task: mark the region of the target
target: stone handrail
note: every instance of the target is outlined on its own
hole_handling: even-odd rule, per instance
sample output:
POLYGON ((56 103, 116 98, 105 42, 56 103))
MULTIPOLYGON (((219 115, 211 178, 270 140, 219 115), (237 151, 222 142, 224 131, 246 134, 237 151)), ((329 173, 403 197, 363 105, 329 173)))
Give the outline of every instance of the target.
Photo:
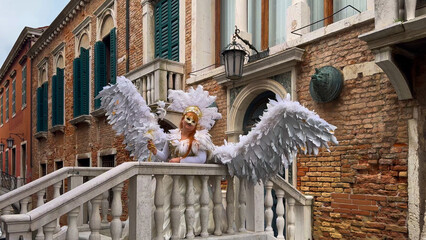
POLYGON ((0 196, 0 210, 12 204, 17 202, 53 185, 59 181, 66 179, 69 175, 76 174, 83 176, 93 177, 98 175, 108 170, 110 168, 101 168, 79 167, 64 167, 46 176, 47 177, 40 178, 14 190, 0 196))
MULTIPOLYGON (((90 202, 92 207, 90 222, 91 240, 100 237, 101 220, 100 211, 102 196, 112 188, 113 194, 111 209, 112 220, 110 224, 110 228, 112 239, 119 239, 122 235, 122 223, 120 219, 122 212, 122 203, 121 194, 124 182, 130 179, 128 188, 129 212, 129 239, 150 239, 155 232, 161 239, 162 228, 157 228, 151 233, 151 218, 146 215, 154 210, 155 226, 163 226, 164 216, 164 188, 162 184, 164 175, 169 175, 173 180, 170 204, 170 221, 172 233, 172 239, 176 239, 180 217, 179 205, 184 203, 186 210, 183 216, 189 225, 194 224, 194 193, 192 189, 194 177, 199 176, 202 182, 199 202, 200 208, 201 236, 206 238, 209 234, 222 235, 222 230, 232 237, 235 232, 246 233, 260 232, 267 235, 268 240, 273 233, 271 225, 272 219, 272 200, 271 189, 275 190, 278 199, 277 214, 278 239, 284 239, 284 228, 286 228, 286 239, 311 239, 312 197, 303 195, 280 177, 273 178, 265 184, 266 194, 263 199, 263 184, 251 185, 245 180, 236 181, 229 175, 225 166, 213 164, 183 164, 126 162, 108 171, 79 186, 73 183, 72 174, 68 183, 73 186, 71 190, 36 208, 29 212, 13 215, 5 215, 0 218, 5 224, 8 239, 31 239, 32 232, 38 230, 39 234, 45 232, 36 239, 53 239, 53 235, 58 225, 56 220, 67 213, 68 221, 67 239, 79 239, 78 220, 83 204, 90 202), (221 180, 223 176, 227 176, 228 184, 226 195, 226 216, 222 216, 222 203, 221 180), (209 201, 213 202, 214 229, 214 233, 207 233, 209 201), (180 199, 178 181, 187 181, 187 190, 184 199, 180 199), (227 229, 221 229, 221 220, 225 217, 229 224, 227 229), (209 177, 213 190, 213 196, 209 196, 208 185, 209 177), (155 177, 155 197, 152 199, 152 181, 155 177), (264 229, 264 218, 267 225, 264 229)), ((186 238, 192 238, 194 234, 190 227, 186 233, 186 238)), ((82 176, 75 176, 78 181, 82 182, 82 176)), ((64 172, 55 175, 63 176, 64 172)), ((73 170, 81 172, 80 168, 73 170)))
POLYGON ((178 90, 183 89, 184 69, 184 64, 170 60, 157 58, 153 61, 143 65, 139 68, 134 70, 126 75, 134 84, 147 103, 149 105, 153 104, 160 100, 167 101, 167 93, 169 89, 178 90))

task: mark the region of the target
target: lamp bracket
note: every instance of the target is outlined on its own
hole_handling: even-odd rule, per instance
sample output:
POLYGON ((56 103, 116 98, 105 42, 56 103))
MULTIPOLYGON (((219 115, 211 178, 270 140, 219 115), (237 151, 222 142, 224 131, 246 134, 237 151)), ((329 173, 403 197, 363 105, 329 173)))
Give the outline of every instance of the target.
POLYGON ((236 25, 235 24, 235 29, 234 36, 235 36, 239 39, 244 43, 249 46, 249 48, 255 51, 257 55, 258 53, 259 55, 259 53, 255 47, 251 44, 250 43, 249 41, 244 39, 239 35, 240 31, 236 25))
POLYGON ((9 136, 15 135, 15 136, 19 137, 22 142, 24 139, 24 134, 20 133, 10 133, 9 136))

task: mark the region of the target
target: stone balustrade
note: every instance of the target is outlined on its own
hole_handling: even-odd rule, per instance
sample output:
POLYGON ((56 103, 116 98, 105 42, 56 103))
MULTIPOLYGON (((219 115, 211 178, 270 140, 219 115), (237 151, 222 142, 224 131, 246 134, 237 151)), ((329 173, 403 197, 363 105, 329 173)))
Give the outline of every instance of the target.
POLYGON ((167 101, 167 93, 169 89, 178 90, 183 89, 183 84, 184 64, 177 62, 165 59, 156 59, 149 63, 145 64, 139 68, 134 70, 125 76, 130 79, 136 87, 147 103, 149 105, 153 104, 160 100, 167 101))
MULTIPOLYGON (((69 218, 66 239, 79 239, 79 218, 83 204, 91 201, 90 239, 100 239, 100 232, 103 215, 100 209, 105 198, 104 193, 112 189, 111 220, 109 226, 112 239, 119 239, 123 236, 121 216, 123 207, 121 198, 124 182, 129 181, 128 194, 129 224, 128 239, 152 239, 152 235, 162 240, 164 219, 170 218, 171 234, 171 239, 179 239, 179 227, 183 218, 186 223, 186 238, 191 239, 195 238, 194 223, 199 221, 201 228, 200 237, 229 235, 232 240, 234 235, 245 234, 264 234, 264 239, 271 239, 273 235, 272 226, 272 189, 276 192, 278 202, 277 209, 277 219, 278 239, 311 239, 311 217, 312 197, 306 196, 302 194, 280 177, 275 178, 265 184, 266 191, 265 200, 265 215, 255 216, 252 210, 260 206, 263 210, 263 201, 249 201, 253 188, 263 185, 253 185, 242 179, 238 181, 229 175, 225 166, 213 164, 177 164, 146 162, 126 162, 102 174, 83 184, 80 176, 73 176, 68 178, 72 189, 48 202, 43 204, 44 188, 35 189, 33 193, 38 193, 39 198, 38 207, 26 213, 11 215, 7 212, 0 218, 5 224, 6 239, 31 239, 32 231, 38 231, 37 239, 52 239, 58 227, 57 219, 65 215, 69 218), (165 192, 164 183, 166 175, 170 176, 171 185, 170 208, 170 216, 165 216, 165 192), (222 204, 221 180, 224 176, 228 181, 226 195, 226 209, 222 204), (194 181, 199 181, 199 198, 195 198, 194 181), (194 208, 197 203, 200 207, 200 213, 197 220, 194 208), (260 223, 260 229, 248 223, 256 221, 260 223), (208 231, 209 222, 215 226, 212 232, 208 231), (179 191, 182 186, 186 188, 184 196, 179 191), (225 217, 228 223, 226 227, 222 227, 225 217), (184 213, 179 209, 184 206, 184 213), (264 230, 263 222, 267 222, 264 230), (213 218, 209 218, 211 211, 213 218), (154 196, 152 191, 155 187, 154 196)), ((64 176, 65 169, 56 174, 56 181, 51 180, 50 185, 55 184, 64 176)))

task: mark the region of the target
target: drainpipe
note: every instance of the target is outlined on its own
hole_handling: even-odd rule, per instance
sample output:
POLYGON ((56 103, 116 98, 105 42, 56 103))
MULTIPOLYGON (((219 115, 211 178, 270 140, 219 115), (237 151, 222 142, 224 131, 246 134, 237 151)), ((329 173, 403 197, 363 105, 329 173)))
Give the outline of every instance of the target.
POLYGON ((126 0, 126 73, 130 72, 129 71, 129 44, 130 32, 129 11, 129 1, 131 0, 126 0))

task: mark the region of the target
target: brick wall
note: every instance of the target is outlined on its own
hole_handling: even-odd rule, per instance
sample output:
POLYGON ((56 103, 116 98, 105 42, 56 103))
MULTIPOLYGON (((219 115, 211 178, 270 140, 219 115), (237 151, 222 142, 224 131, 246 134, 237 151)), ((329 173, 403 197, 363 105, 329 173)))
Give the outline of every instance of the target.
POLYGON ((385 74, 364 75, 360 72, 356 78, 345 80, 343 90, 339 98, 332 102, 324 104, 315 103, 309 93, 310 77, 317 68, 328 65, 341 69, 347 66, 365 62, 374 61, 374 56, 363 41, 359 40, 357 36, 373 29, 373 23, 348 30, 302 47, 306 51, 301 65, 298 70, 297 88, 298 100, 309 109, 313 109, 328 122, 337 126, 335 134, 340 145, 331 147, 331 152, 322 152, 316 157, 299 155, 297 177, 299 190, 315 197, 314 214, 314 239, 363 239, 367 238, 378 239, 407 239, 407 157, 408 149, 407 120, 412 118, 414 101, 399 101, 393 87, 385 74))

